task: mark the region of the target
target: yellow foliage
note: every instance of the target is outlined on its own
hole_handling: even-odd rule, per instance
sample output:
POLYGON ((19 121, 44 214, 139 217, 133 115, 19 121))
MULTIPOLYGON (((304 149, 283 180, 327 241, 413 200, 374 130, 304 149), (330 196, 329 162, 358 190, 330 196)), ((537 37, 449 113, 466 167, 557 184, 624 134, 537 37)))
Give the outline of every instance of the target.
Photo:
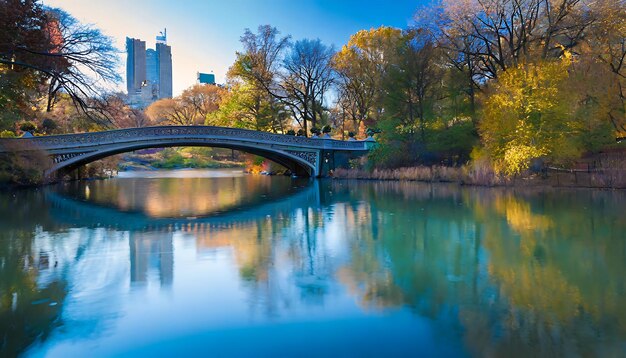
POLYGON ((382 26, 375 29, 357 31, 333 58, 332 65, 342 79, 346 84, 342 87, 350 93, 346 98, 351 102, 348 108, 354 108, 351 114, 355 119, 377 121, 381 112, 382 98, 385 94, 383 90, 383 80, 390 66, 394 63, 398 47, 402 40, 402 33, 400 29, 382 26))
POLYGON ((612 97, 607 91, 608 86, 602 80, 602 71, 593 70, 599 67, 588 61, 575 60, 567 50, 560 59, 522 63, 502 73, 499 77, 483 95, 483 110, 479 129, 486 152, 493 162, 496 170, 509 176, 517 174, 527 170, 532 159, 542 157, 556 163, 564 163, 579 157, 585 151, 594 150, 610 142, 612 132, 608 115, 614 105, 608 98, 612 97))
POLYGON ((503 171, 508 177, 522 172, 528 169, 530 161, 543 155, 546 154, 545 150, 532 146, 521 144, 515 144, 512 142, 507 145, 504 155, 503 161, 504 167, 495 167, 498 172, 503 171))
POLYGON ((579 288, 570 283, 556 267, 543 267, 526 262, 516 269, 502 267, 490 264, 488 268, 489 274, 500 282, 502 293, 507 296, 513 305, 517 307, 522 307, 533 312, 544 315, 555 322, 567 322, 580 315, 580 307, 584 303, 579 288))
POLYGON ((564 56, 561 60, 521 64, 501 74, 485 100, 482 120, 479 127, 486 151, 496 164, 496 169, 508 175, 513 175, 528 169, 531 159, 553 154, 556 150, 566 150, 568 154, 577 155, 568 149, 567 135, 574 129, 570 120, 572 107, 567 96, 563 94, 564 83, 568 76, 568 69, 571 64, 571 56, 564 56))
POLYGON ((494 203, 494 207, 497 212, 504 215, 508 223, 512 229, 521 234, 528 233, 544 232, 554 225, 553 221, 547 216, 533 213, 529 203, 513 195, 507 195, 505 196, 496 196, 494 203))
POLYGON ((335 67, 342 68, 357 66, 359 61, 368 61, 372 65, 378 65, 384 62, 389 62, 392 58, 384 58, 393 52, 400 42, 402 33, 400 29, 382 26, 380 28, 359 31, 350 37, 349 41, 337 54, 334 59, 335 67))

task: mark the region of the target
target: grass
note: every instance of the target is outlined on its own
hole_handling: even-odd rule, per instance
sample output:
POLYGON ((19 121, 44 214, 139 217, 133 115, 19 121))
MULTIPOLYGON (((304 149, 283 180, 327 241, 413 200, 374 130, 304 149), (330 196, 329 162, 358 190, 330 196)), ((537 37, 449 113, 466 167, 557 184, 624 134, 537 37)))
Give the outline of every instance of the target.
POLYGON ((523 175, 509 178, 496 174, 487 161, 475 161, 462 167, 428 166, 405 167, 393 169, 375 169, 371 171, 359 169, 336 169, 333 174, 333 178, 346 179, 391 180, 402 181, 437 182, 448 182, 466 185, 487 186, 538 186, 561 187, 576 187, 618 189, 626 189, 626 158, 613 154, 601 156, 596 160, 596 168, 587 171, 575 170, 549 170, 542 174, 537 174, 528 172, 523 175))

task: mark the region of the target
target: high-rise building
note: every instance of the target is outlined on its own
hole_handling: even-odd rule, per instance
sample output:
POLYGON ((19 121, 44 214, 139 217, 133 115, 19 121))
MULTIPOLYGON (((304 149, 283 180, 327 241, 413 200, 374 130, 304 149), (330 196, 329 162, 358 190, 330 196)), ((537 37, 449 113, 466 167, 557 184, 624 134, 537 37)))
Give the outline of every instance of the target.
POLYGON ((156 37, 156 49, 146 49, 146 43, 138 39, 130 38, 126 37, 127 61, 127 86, 129 101, 131 106, 141 108, 145 107, 157 99, 172 97, 172 64, 171 47, 167 45, 166 30, 156 37))
POLYGON ((173 234, 161 232, 135 232, 130 234, 129 240, 130 250, 130 280, 131 284, 140 283, 147 283, 150 279, 151 271, 157 273, 162 287, 169 286, 173 283, 173 269, 174 265, 173 248, 173 234))
POLYGON ((126 38, 127 62, 127 86, 128 94, 130 95, 141 89, 146 78, 146 49, 145 42, 138 39, 128 38, 126 38))
POLYGON ((156 48, 157 57, 158 79, 158 83, 160 84, 160 88, 159 92, 160 96, 159 98, 165 98, 163 97, 171 98, 173 93, 172 78, 172 64, 171 47, 164 43, 158 43, 157 41, 156 48))
POLYGON ((152 83, 159 83, 158 72, 158 65, 157 52, 153 49, 146 49, 146 80, 152 83))

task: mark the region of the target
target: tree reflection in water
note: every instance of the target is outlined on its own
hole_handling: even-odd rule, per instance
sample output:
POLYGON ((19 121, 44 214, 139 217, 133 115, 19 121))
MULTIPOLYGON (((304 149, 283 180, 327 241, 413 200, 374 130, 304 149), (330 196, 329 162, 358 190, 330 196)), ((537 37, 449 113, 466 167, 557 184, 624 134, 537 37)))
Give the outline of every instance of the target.
POLYGON ((560 191, 481 189, 463 189, 442 185, 431 186, 402 183, 357 184, 352 193, 359 193, 364 203, 377 203, 374 211, 377 215, 363 218, 378 229, 354 222, 354 226, 362 228, 366 242, 354 246, 351 263, 343 274, 348 286, 359 288, 358 295, 368 304, 379 306, 407 305, 434 319, 456 316, 458 320, 450 320, 451 326, 464 332, 466 346, 476 355, 516 356, 557 355, 619 355, 624 353, 623 343, 626 336, 626 311, 620 303, 626 289, 626 279, 623 274, 626 244, 622 236, 626 225, 619 217, 625 193, 608 193, 589 191, 560 191), (377 230, 379 236, 369 236, 377 230))
POLYGON ((248 315, 263 320, 282 320, 294 315, 306 315, 308 306, 327 311, 344 295, 357 301, 363 314, 401 309, 434 321, 438 335, 449 337, 471 355, 521 356, 540 355, 620 355, 626 338, 626 312, 620 304, 626 292, 626 242, 622 239, 626 224, 622 218, 624 192, 488 189, 411 183, 326 181, 294 182, 287 178, 242 178, 181 180, 178 184, 156 180, 118 180, 72 184, 40 191, 29 190, 0 195, 0 217, 8 219, 0 231, 0 329, 2 354, 12 355, 46 343, 63 325, 68 332, 80 325, 82 336, 98 336, 121 317, 121 307, 134 290, 148 290, 155 282, 161 290, 177 290, 176 281, 183 269, 198 267, 202 260, 229 257, 244 292, 248 315), (193 244, 196 257, 183 262, 180 253, 193 244))

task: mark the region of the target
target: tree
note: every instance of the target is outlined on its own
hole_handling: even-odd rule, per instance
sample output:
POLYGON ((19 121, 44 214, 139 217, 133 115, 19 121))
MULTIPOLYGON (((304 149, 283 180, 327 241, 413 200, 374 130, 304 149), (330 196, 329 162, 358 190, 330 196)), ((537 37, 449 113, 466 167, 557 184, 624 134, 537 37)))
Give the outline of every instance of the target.
POLYGON ((600 0, 595 2, 592 10, 594 21, 587 39, 587 44, 593 56, 606 66, 610 72, 608 76, 612 85, 617 87, 615 94, 618 102, 609 111, 610 122, 614 127, 618 141, 626 139, 626 0, 600 0))
POLYGON ((295 42, 283 63, 284 71, 279 75, 280 79, 279 88, 280 94, 276 95, 282 102, 290 108, 294 116, 305 132, 309 129, 307 122, 311 121, 311 127, 317 127, 318 121, 322 116, 324 98, 333 81, 333 76, 330 64, 334 53, 333 48, 325 45, 318 39, 314 40, 303 39, 295 42))
MULTIPOLYGON (((544 157, 554 163, 561 164, 578 157, 585 151, 607 143, 611 133, 607 130, 606 119, 596 116, 589 117, 588 109, 596 106, 587 99, 599 95, 592 92, 570 91, 582 79, 577 76, 576 67, 571 55, 566 51, 564 58, 557 60, 542 60, 536 63, 522 63, 502 74, 485 99, 483 118, 479 128, 486 151, 495 164, 496 169, 509 175, 517 174, 527 169, 532 158, 544 157), (588 138, 595 138, 596 143, 590 142, 588 138)), ((583 77, 582 81, 589 82, 589 77, 583 77)))
POLYGON ((197 118, 197 121, 204 122, 209 114, 218 110, 221 101, 226 91, 220 87, 215 85, 209 85, 197 84, 183 91, 180 97, 185 104, 195 109, 197 118))
POLYGON ((118 93, 105 96, 99 106, 109 120, 108 125, 117 128, 125 128, 144 127, 149 125, 152 123, 143 110, 131 107, 128 103, 128 97, 123 93, 118 93))
POLYGON ((207 116, 206 124, 213 125, 252 129, 261 131, 280 132, 284 131, 284 117, 280 113, 284 113, 275 101, 265 92, 260 91, 252 85, 245 83, 234 83, 225 92, 219 106, 219 110, 207 116))
POLYGON ((244 53, 236 53, 237 59, 230 73, 234 76, 239 76, 248 81, 256 85, 269 90, 275 85, 275 78, 282 54, 289 44, 290 36, 280 37, 280 32, 274 27, 267 25, 259 26, 256 34, 252 33, 250 29, 246 29, 240 40, 244 47, 244 53))
POLYGON ((0 138, 15 138, 16 136, 15 132, 14 131, 6 130, 2 130, 4 131, 0 131, 0 138))
MULTIPOLYGON (((112 115, 109 115, 109 120, 102 120, 94 121, 92 117, 87 117, 84 112, 76 107, 68 94, 63 92, 58 94, 58 97, 56 103, 51 112, 36 113, 37 117, 43 116, 44 119, 51 119, 57 124, 57 128, 55 132, 62 133, 68 133, 98 130, 102 130, 106 128, 115 127, 114 122, 112 122, 112 115)), ((104 103, 100 103, 98 106, 104 107, 104 103)), ((45 95, 43 92, 42 94, 45 100, 45 95)))
POLYGON ((37 100, 39 93, 39 86, 45 81, 46 73, 37 69, 46 67, 47 58, 33 54, 32 52, 48 52, 52 47, 44 30, 47 20, 42 6, 34 1, 0 0, 0 125, 4 128, 12 128, 14 123, 25 117, 33 118, 32 104, 37 100))
POLYGON ((257 28, 257 33, 253 33, 250 29, 246 29, 240 40, 244 48, 244 52, 237 52, 235 62, 228 72, 228 77, 231 83, 231 88, 235 88, 237 95, 245 95, 246 103, 241 109, 246 109, 246 115, 261 116, 254 119, 258 128, 265 128, 275 131, 283 129, 279 120, 282 107, 278 104, 276 82, 277 74, 283 52, 289 44, 289 36, 280 37, 280 32, 274 27, 267 25, 262 25, 257 28), (270 118, 271 124, 265 125, 266 120, 270 118))
POLYGON ((33 88, 42 83, 46 83, 46 111, 51 111, 61 91, 67 93, 77 107, 87 114, 97 102, 90 99, 102 97, 103 85, 119 82, 120 77, 117 73, 118 52, 114 47, 110 38, 102 34, 100 30, 89 25, 82 24, 61 9, 46 9, 34 1, 2 0, 0 14, 1 19, 0 56, 1 71, 7 73, 7 79, 18 86, 24 85, 27 78, 30 85, 25 88, 33 88))
POLYGON ((383 99, 385 94, 383 90, 383 82, 387 75, 390 68, 394 62, 395 55, 402 38, 401 30, 389 27, 381 27, 376 29, 362 30, 351 36, 349 42, 334 56, 332 64, 338 75, 339 95, 339 104, 344 112, 354 123, 354 127, 356 131, 363 121, 369 126, 379 120, 383 111, 383 99))
POLYGON ((42 131, 46 134, 52 134, 58 127, 57 123, 52 119, 48 118, 45 118, 42 122, 41 127, 42 131))
POLYGON ((171 99, 165 98, 152 103, 145 111, 146 115, 154 122, 172 125, 191 125, 204 124, 210 114, 218 110, 220 101, 224 95, 224 90, 216 86, 210 85, 195 85, 183 91, 181 95, 171 99))
POLYGON ((105 89, 102 85, 118 83, 122 79, 117 72, 119 60, 118 55, 119 51, 114 46, 111 38, 103 34, 100 30, 89 25, 83 24, 66 12, 60 9, 48 9, 47 14, 48 21, 47 28, 51 41, 54 45, 52 51, 40 55, 52 57, 48 68, 49 76, 46 111, 49 112, 55 104, 57 93, 62 90, 68 93, 79 107, 86 110, 89 106, 86 99, 91 97, 100 98, 105 89))
POLYGON ((450 70, 448 76, 454 78, 450 87, 459 88, 454 92, 467 95, 469 103, 467 110, 460 108, 456 104, 464 100, 458 101, 452 105, 456 116, 459 112, 467 112, 475 126, 477 125, 476 108, 476 92, 481 90, 481 82, 484 78, 481 74, 479 65, 480 59, 475 54, 480 52, 480 42, 472 33, 471 17, 466 15, 466 9, 461 6, 453 6, 448 2, 444 2, 440 7, 429 7, 421 9, 415 14, 415 19, 419 28, 429 32, 437 49, 447 59, 443 62, 450 70))
POLYGON ((422 29, 411 29, 404 32, 401 44, 398 49, 396 65, 391 67, 388 78, 385 82, 387 111, 389 116, 397 118, 402 126, 410 128, 417 124, 422 142, 426 140, 425 136, 427 112, 432 112, 431 108, 439 94, 436 87, 443 80, 443 72, 439 66, 441 62, 440 53, 435 47, 430 35, 422 29))
POLYGON ((33 132, 37 130, 37 128, 36 124, 31 121, 24 121, 19 124, 19 129, 24 132, 33 132))
MULTIPOLYGON (((332 48, 322 44, 320 40, 301 40, 290 46, 289 36, 280 37, 277 29, 268 25, 259 26, 256 34, 247 29, 241 39, 244 49, 243 53, 237 53, 237 59, 229 71, 229 77, 233 83, 231 87, 240 100, 245 100, 245 105, 239 106, 238 113, 261 117, 255 118, 256 126, 260 128, 266 127, 274 131, 278 128, 284 133, 283 121, 287 118, 285 108, 291 112, 292 118, 296 120, 306 133, 309 120, 314 126, 323 115, 325 95, 332 82, 332 73, 330 64, 333 54, 332 48), (271 125, 261 125, 266 120, 271 119, 271 125), (286 49, 290 50, 283 59, 283 55, 286 49)), ((234 111, 236 107, 231 104, 230 108, 234 111)))
POLYGON ((184 102, 177 98, 165 98, 154 102, 145 110, 146 115, 155 123, 159 124, 174 125, 192 125, 196 124, 196 109, 190 106, 186 106, 184 102))
POLYGON ((563 53, 579 46, 586 30, 593 21, 592 17, 586 16, 588 7, 585 1, 577 0, 467 0, 463 1, 441 0, 441 6, 435 13, 427 17, 432 19, 435 31, 443 46, 453 51, 452 63, 463 66, 472 76, 475 70, 479 81, 498 77, 499 73, 533 58, 547 59, 560 57, 563 53))

